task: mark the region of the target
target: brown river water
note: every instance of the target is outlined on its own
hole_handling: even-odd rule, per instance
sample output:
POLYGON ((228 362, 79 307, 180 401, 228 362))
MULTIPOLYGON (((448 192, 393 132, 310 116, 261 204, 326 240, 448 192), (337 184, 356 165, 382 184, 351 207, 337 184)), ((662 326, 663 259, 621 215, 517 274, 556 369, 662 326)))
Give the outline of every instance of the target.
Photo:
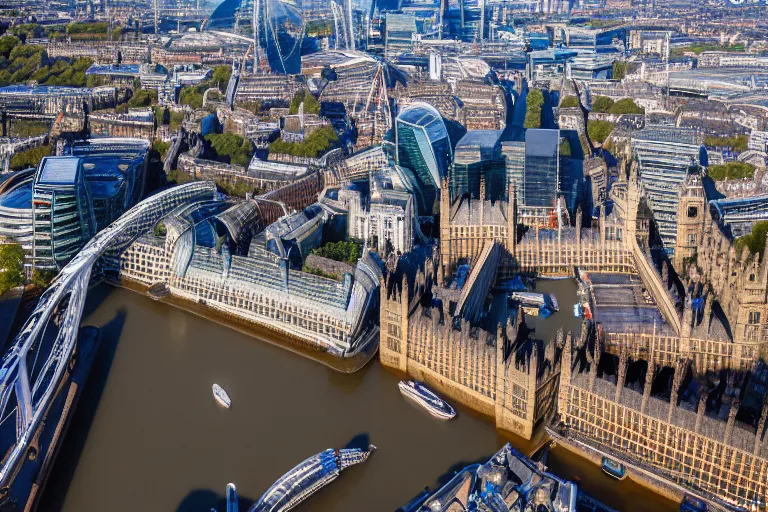
MULTIPOLYGON (((304 459, 327 448, 342 448, 354 440, 358 444, 373 443, 380 449, 365 463, 343 472, 337 480, 298 507, 298 511, 393 511, 427 486, 433 489, 467 464, 486 460, 506 442, 529 454, 535 446, 519 438, 507 438, 496 431, 491 420, 459 406, 457 419, 441 423, 402 397, 397 387, 398 377, 383 368, 376 358, 356 374, 342 374, 310 359, 129 290, 101 285, 90 292, 82 323, 103 327, 103 343, 43 498, 43 511, 90 512, 208 512, 213 507, 223 512, 225 484, 234 481, 241 496, 241 510, 246 510, 276 479, 304 459), (226 411, 213 402, 211 384, 218 383, 231 395, 232 407, 226 411)), ((588 493, 620 511, 675 511, 677 505, 628 480, 618 482, 603 474, 599 467, 557 446, 549 453, 549 469, 562 477, 576 480, 588 493)), ((549 340, 559 325, 576 330, 579 322, 570 313, 575 299, 575 285, 571 280, 539 282, 538 290, 556 292, 562 310, 548 319, 534 321, 538 337, 549 340)))

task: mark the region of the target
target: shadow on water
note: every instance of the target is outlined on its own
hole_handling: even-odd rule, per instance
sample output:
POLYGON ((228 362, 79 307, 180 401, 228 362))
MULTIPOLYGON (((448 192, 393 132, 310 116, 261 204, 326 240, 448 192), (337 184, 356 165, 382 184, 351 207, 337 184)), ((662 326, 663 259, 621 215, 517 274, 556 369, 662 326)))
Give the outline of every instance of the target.
POLYGON ((430 493, 433 493, 445 485, 460 472, 469 466, 477 464, 484 464, 489 461, 493 454, 489 454, 488 456, 479 458, 473 461, 460 461, 453 465, 443 474, 436 479, 437 485, 430 488, 430 493))
MULTIPOLYGON (((199 489, 190 492, 182 501, 176 509, 176 512, 208 512, 213 509, 219 512, 226 512, 227 508, 226 500, 226 496, 210 490, 204 489, 199 489)), ((255 502, 255 500, 238 495, 238 509, 242 511, 247 511, 255 502)))
MULTIPOLYGON (((102 336, 94 364, 82 395, 73 416, 71 425, 65 438, 61 440, 60 451, 52 469, 51 477, 43 495, 39 510, 44 511, 60 510, 76 470, 103 392, 115 355, 117 347, 127 316, 125 309, 120 309, 114 318, 101 327, 102 336)), ((97 306, 104 300, 93 294, 88 302, 97 306)), ((93 290, 104 289, 108 288, 103 286, 93 290)))
POLYGON ((348 444, 344 446, 344 449, 352 449, 356 448, 364 450, 368 449, 370 445, 370 438, 368 433, 360 433, 352 438, 348 444))

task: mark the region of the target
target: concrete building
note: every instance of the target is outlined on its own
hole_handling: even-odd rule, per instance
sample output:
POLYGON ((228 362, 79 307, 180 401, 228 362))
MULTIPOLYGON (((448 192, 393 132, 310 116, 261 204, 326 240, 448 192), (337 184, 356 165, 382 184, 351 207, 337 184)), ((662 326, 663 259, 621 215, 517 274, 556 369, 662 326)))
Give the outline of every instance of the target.
POLYGON ((155 115, 151 108, 145 109, 130 109, 127 113, 119 114, 112 111, 99 111, 93 112, 88 116, 89 128, 92 137, 136 138, 143 139, 151 142, 155 136, 155 115))

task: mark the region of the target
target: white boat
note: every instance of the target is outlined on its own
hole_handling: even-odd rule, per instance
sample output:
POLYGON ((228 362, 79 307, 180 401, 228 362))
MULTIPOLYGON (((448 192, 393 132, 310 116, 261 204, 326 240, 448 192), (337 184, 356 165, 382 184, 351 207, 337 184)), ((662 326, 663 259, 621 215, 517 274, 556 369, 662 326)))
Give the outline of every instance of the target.
POLYGON ((238 498, 236 490, 235 484, 231 483, 228 483, 226 489, 226 501, 227 505, 226 512, 238 512, 238 498))
POLYGON ((402 394, 410 398, 423 407, 433 416, 442 419, 451 419, 456 416, 456 412, 453 407, 424 385, 417 381, 413 380, 409 381, 400 381, 398 385, 402 394))
POLYGON ((217 384, 213 384, 212 388, 214 397, 217 402, 225 408, 229 408, 231 405, 231 400, 229 396, 223 388, 217 384))

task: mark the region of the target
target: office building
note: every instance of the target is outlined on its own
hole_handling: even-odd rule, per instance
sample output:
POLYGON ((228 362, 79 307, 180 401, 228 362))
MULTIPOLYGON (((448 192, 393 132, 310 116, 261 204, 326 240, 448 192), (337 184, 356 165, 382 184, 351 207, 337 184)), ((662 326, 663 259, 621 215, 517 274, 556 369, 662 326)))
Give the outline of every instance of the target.
POLYGON ((468 132, 456 145, 453 163, 450 169, 450 178, 449 178, 451 197, 468 196, 473 199, 489 199, 493 201, 505 198, 506 188, 506 174, 505 161, 501 151, 501 130, 474 130, 468 132), (481 180, 485 181, 487 193, 487 197, 481 197, 481 180))
POLYGON ((396 118, 396 153, 398 165, 409 168, 414 174, 423 197, 418 206, 419 213, 427 215, 434 213, 434 205, 443 177, 447 176, 450 164, 453 158, 453 150, 447 128, 443 118, 435 108, 425 103, 414 103, 405 108, 396 118))
POLYGON ((680 187, 692 167, 698 166, 700 162, 701 138, 693 129, 653 126, 637 132, 632 136, 631 145, 633 153, 638 162, 640 180, 645 190, 650 208, 652 209, 661 239, 668 254, 673 254, 676 243, 678 204, 680 187))
POLYGON ((526 131, 525 142, 525 166, 523 178, 523 193, 519 195, 522 205, 530 207, 554 207, 560 188, 560 166, 559 162, 560 136, 559 130, 539 129, 530 129, 526 131))

